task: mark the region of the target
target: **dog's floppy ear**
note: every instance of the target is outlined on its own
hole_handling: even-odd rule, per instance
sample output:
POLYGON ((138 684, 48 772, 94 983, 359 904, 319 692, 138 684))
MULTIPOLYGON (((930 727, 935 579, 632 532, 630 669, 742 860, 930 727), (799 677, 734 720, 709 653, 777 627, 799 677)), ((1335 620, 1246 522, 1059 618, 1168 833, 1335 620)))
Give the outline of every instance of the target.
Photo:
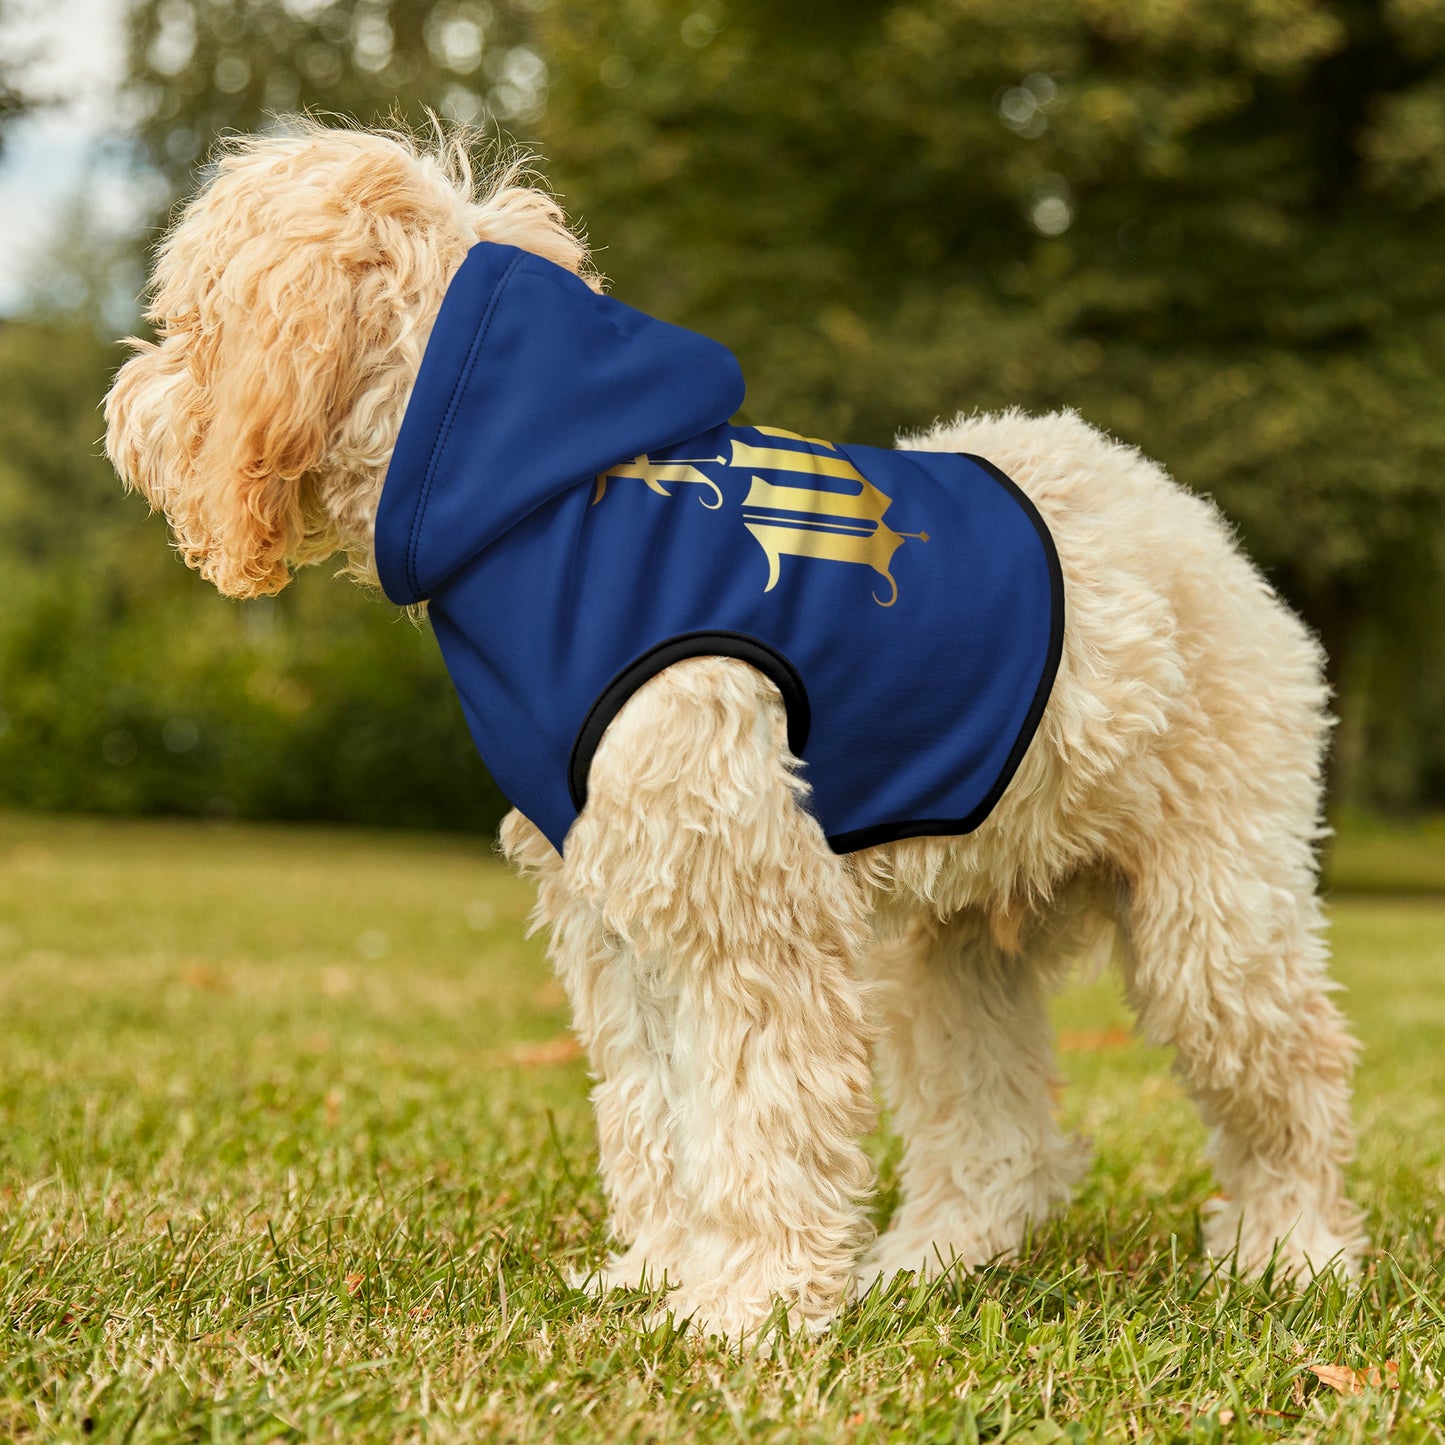
POLYGON ((454 218, 459 201, 403 147, 383 137, 311 126, 296 138, 249 138, 224 150, 214 181, 193 200, 158 252, 149 317, 158 326, 159 344, 133 343, 138 353, 122 368, 107 400, 107 450, 124 479, 167 513, 181 556, 226 595, 248 598, 281 590, 295 565, 320 560, 355 540, 342 537, 323 503, 352 474, 380 474, 420 348, 419 317, 466 250, 454 218))
POLYGON ((275 254, 238 267, 234 262, 214 303, 214 322, 193 340, 190 367, 201 391, 214 400, 193 458, 197 487, 209 502, 206 533, 194 539, 197 554, 186 558, 225 594, 249 597, 278 591, 291 579, 288 563, 308 560, 308 537, 323 519, 308 515, 308 478, 324 463, 331 439, 354 395, 354 378, 368 348, 362 268, 318 242, 275 246, 275 254))
POLYGON ((195 302, 170 313, 164 285, 154 307, 165 319, 160 345, 143 345, 119 374, 107 403, 108 450, 122 476, 166 512, 184 560, 228 596, 250 597, 277 592, 291 579, 288 563, 311 560, 321 519, 308 504, 308 478, 322 463, 370 337, 357 288, 365 269, 320 241, 257 237, 193 291, 195 302))
POLYGON ((346 551, 354 576, 368 577, 372 519, 382 478, 430 328, 449 281, 476 239, 498 240, 533 250, 597 283, 587 265, 587 252, 550 196, 525 184, 527 163, 519 157, 479 188, 463 140, 438 131, 436 150, 426 153, 405 136, 329 127, 300 119, 289 132, 223 142, 212 180, 186 208, 158 253, 149 318, 158 328, 159 344, 136 342, 107 399, 107 449, 123 479, 166 513, 183 558, 228 596, 249 597, 281 590, 295 566, 346 551))

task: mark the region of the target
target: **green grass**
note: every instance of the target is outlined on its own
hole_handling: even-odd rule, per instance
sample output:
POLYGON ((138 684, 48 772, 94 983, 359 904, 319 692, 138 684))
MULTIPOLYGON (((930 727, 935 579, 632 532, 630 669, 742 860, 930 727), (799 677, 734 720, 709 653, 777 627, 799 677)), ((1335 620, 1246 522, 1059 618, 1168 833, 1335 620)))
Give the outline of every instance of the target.
MULTIPOLYGON (((602 1217, 583 1067, 565 1055, 566 1008, 535 944, 521 938, 530 895, 476 843, 405 836, 0 818, 0 1440, 934 1440, 1445 1440, 1445 1311, 1440 1270, 1445 1175, 1445 900, 1334 897, 1334 940, 1348 1008, 1366 1045, 1357 1087, 1361 1148, 1353 1179, 1376 1243, 1362 1288, 1265 1289, 1216 1281, 1198 1259, 1198 1208, 1213 1186, 1200 1162, 1202 1132, 1159 1055, 1126 1039, 1127 1014, 1107 982, 1070 992, 1059 1004, 1067 1121, 1095 1137, 1098 1160, 1074 1207, 1035 1237, 1018 1266, 866 1300, 819 1342, 785 1342, 766 1360, 643 1327, 643 1296, 594 1301, 568 1287, 566 1271, 602 1250, 602 1217), (1312 1364, 1384 1369, 1399 1385, 1342 1398, 1315 1379, 1312 1364)), ((885 1207, 894 1151, 881 1142, 885 1207)))
POLYGON ((1327 886, 1340 891, 1398 895, 1445 894, 1445 816, 1428 817, 1409 823, 1374 819, 1366 815, 1352 815, 1337 821, 1338 831, 1329 848, 1325 876, 1327 886))

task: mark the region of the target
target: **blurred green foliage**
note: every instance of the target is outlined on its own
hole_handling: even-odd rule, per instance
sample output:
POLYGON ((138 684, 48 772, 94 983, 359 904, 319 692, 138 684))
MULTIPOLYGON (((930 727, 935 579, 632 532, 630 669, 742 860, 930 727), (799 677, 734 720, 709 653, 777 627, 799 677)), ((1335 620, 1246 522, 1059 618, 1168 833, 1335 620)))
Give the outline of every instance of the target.
POLYGON ((0 623, 0 804, 117 813, 167 812, 491 828, 505 807, 471 746, 433 643, 399 614, 313 571, 280 599, 243 605, 227 602, 184 568, 169 547, 164 524, 124 501, 100 446, 100 403, 115 355, 89 328, 53 318, 0 325, 0 569, 7 591, 0 623))
MULTIPOLYGON (((749 415, 874 444, 962 409, 1073 406, 1219 501, 1274 582, 1324 636, 1339 697, 1335 790, 1349 804, 1400 809, 1445 801, 1445 403, 1445 4, 1440 0, 772 0, 140 0, 133 10, 130 104, 143 163, 184 194, 214 135, 298 106, 419 124, 425 105, 531 143, 623 299, 729 343, 749 377, 749 415)), ((0 559, 21 578, 0 628, 0 799, 45 805, 474 823, 501 806, 474 762, 430 643, 376 603, 310 577, 272 603, 235 608, 183 574, 95 456, 96 404, 115 360, 76 318, 52 314, 0 329, 0 559)))
POLYGON ((1340 702, 1336 785, 1351 802, 1397 807, 1445 800, 1445 473, 1445 5, 1427 0, 1028 0, 919 0, 891 5, 625 0, 608 6, 558 5, 544 12, 540 44, 554 70, 544 129, 552 179, 586 220, 620 294, 730 342, 750 379, 749 407, 801 430, 877 442, 960 409, 1074 407, 1218 501, 1274 582, 1324 637, 1340 702))
MULTIPOLYGON (((34 106, 34 100, 21 85, 19 74, 24 58, 15 54, 7 45, 0 53, 0 154, 3 154, 5 127, 34 106)), ((10 0, 0 0, 0 28, 11 19, 14 7, 10 0)))

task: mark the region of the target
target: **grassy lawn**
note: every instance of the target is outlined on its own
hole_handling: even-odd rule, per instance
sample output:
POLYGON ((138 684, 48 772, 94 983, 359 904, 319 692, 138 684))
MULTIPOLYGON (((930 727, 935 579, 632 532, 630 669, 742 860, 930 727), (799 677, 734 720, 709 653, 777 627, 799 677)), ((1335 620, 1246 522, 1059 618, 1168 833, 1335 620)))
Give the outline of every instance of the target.
POLYGON ((1436 816, 1405 824, 1384 822, 1366 817, 1350 817, 1337 822, 1338 834, 1331 840, 1325 874, 1327 887, 1342 891, 1400 895, 1445 894, 1445 816, 1436 816))
MULTIPOLYGON (((642 1324, 643 1296, 593 1301, 567 1285, 567 1270, 600 1254, 602 1214, 583 1068, 566 1040, 566 1007, 535 943, 521 938, 530 895, 478 843, 408 836, 0 818, 0 1440, 934 1440, 1445 1440, 1445 1046, 1445 898, 1358 896, 1392 876, 1366 840, 1336 862, 1332 911, 1339 977, 1365 1049, 1357 1087, 1361 1146, 1354 1179, 1376 1243, 1363 1287, 1271 1291, 1216 1281, 1198 1260, 1198 1207, 1213 1187, 1200 1159, 1202 1132, 1159 1055, 1133 1043, 1117 992, 1107 981, 1071 992, 1059 1002, 1067 1120, 1095 1138, 1097 1161, 1073 1208, 1040 1232, 1018 1266, 865 1301, 821 1341, 783 1343, 773 1359, 745 1358, 642 1324), (1313 1365, 1379 1372, 1380 1385, 1343 1395, 1317 1378, 1313 1365)), ((1443 872, 1420 865, 1411 888, 1438 887, 1443 872)), ((892 1153, 880 1143, 886 1209, 892 1153)))

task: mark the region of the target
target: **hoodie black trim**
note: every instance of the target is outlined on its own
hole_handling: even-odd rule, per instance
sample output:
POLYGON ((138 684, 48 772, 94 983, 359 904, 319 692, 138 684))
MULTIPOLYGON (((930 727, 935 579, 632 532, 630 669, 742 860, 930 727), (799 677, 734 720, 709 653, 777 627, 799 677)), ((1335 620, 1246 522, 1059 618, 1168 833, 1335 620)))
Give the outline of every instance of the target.
POLYGON ((591 761, 607 727, 636 690, 660 672, 678 662, 700 656, 721 656, 743 661, 758 669, 778 687, 786 710, 789 748, 795 756, 801 756, 811 727, 811 712, 806 689, 796 668, 781 653, 750 635, 725 631, 699 631, 674 636, 649 649, 616 675, 601 692, 583 721, 572 750, 568 772, 569 793, 579 814, 585 805, 591 761))

